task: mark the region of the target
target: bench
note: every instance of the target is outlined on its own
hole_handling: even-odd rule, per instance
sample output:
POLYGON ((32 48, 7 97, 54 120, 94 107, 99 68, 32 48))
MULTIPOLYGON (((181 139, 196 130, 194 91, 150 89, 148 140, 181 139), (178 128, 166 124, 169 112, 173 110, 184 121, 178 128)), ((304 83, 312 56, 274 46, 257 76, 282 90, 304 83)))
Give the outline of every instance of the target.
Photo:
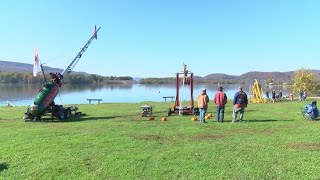
POLYGON ((167 98, 171 98, 171 103, 175 97, 176 96, 167 96, 163 97, 165 99, 165 103, 167 98))
POLYGON ((86 99, 90 102, 88 103, 91 104, 91 101, 98 101, 98 104, 101 103, 99 102, 103 100, 101 99, 86 99))

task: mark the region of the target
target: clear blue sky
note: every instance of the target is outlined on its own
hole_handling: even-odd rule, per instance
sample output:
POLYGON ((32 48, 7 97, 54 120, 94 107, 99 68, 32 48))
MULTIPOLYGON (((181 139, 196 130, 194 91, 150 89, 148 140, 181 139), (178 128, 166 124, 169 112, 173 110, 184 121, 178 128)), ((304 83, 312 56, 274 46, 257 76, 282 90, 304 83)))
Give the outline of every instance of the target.
POLYGON ((199 76, 203 76, 213 73, 223 73, 237 75, 250 71, 289 71, 304 68, 320 69, 320 1, 316 0, 195 0, 103 0, 80 1, 66 0, 45 1, 41 0, 19 1, 1 1, 0 12, 1 32, 0 55, 0 60, 29 63, 33 63, 33 49, 38 48, 39 57, 47 66, 65 68, 92 34, 94 25, 101 26, 97 41, 94 41, 85 53, 74 70, 110 76, 155 77, 174 77, 176 72, 183 69, 183 62, 187 64, 189 69, 199 76))

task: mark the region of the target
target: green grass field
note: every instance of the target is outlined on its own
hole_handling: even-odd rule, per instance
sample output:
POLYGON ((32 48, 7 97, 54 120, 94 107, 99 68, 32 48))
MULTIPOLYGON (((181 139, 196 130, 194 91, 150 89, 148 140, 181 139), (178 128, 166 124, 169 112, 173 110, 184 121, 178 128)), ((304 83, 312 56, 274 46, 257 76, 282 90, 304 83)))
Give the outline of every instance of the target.
POLYGON ((168 108, 172 103, 157 103, 153 102, 88 105, 78 105, 79 109, 88 115, 78 118, 74 117, 67 122, 51 121, 47 117, 45 122, 24 122, 22 118, 26 107, 0 107, 0 179, 276 179, 320 179, 320 122, 302 119, 300 109, 308 102, 284 102, 272 104, 249 104, 244 116, 245 123, 231 123, 232 111, 231 101, 227 104, 224 123, 215 123, 215 108, 211 100, 208 112, 214 114, 213 118, 206 125, 191 121, 191 116, 169 116, 167 122, 162 122, 161 117, 165 116, 168 108), (151 121, 140 116, 140 106, 144 104, 151 104, 155 106, 154 111, 155 120, 151 121))

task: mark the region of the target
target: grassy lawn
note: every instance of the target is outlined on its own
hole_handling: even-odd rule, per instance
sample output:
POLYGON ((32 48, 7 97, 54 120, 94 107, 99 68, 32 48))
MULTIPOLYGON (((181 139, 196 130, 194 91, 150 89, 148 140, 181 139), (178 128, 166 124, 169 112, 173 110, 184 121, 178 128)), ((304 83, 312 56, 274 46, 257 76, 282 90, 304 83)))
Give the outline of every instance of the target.
POLYGON ((162 122, 161 117, 165 116, 168 108, 173 104, 171 102, 161 103, 150 102, 136 103, 119 103, 92 105, 78 105, 79 109, 88 115, 79 118, 75 117, 68 121, 61 122, 57 121, 51 122, 50 118, 46 118, 46 122, 24 122, 22 118, 26 107, 0 107, 0 179, 274 179, 320 179, 320 123, 316 121, 310 121, 302 118, 300 110, 308 102, 284 102, 272 104, 249 104, 244 115, 245 123, 231 123, 232 111, 231 101, 227 104, 224 123, 215 123, 215 108, 211 100, 208 112, 214 114, 213 118, 206 125, 191 121, 191 116, 169 116, 167 122, 162 122), (154 111, 155 120, 151 121, 140 116, 140 106, 144 104, 151 104, 155 106, 154 111))

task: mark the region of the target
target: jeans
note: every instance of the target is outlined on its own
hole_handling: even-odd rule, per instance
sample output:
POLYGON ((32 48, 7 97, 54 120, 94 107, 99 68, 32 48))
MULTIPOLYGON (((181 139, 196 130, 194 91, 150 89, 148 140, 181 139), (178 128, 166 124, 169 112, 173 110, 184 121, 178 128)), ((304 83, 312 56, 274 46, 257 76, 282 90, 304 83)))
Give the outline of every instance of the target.
POLYGON ((208 108, 200 108, 200 122, 203 123, 205 122, 205 116, 207 109, 208 108))
POLYGON ((232 122, 235 122, 237 117, 238 112, 240 112, 240 116, 239 121, 241 122, 243 118, 244 111, 244 107, 234 107, 233 110, 233 118, 232 122))
POLYGON ((216 109, 216 118, 217 122, 221 122, 219 121, 223 122, 224 120, 224 113, 225 107, 223 106, 221 107, 217 106, 216 109))

